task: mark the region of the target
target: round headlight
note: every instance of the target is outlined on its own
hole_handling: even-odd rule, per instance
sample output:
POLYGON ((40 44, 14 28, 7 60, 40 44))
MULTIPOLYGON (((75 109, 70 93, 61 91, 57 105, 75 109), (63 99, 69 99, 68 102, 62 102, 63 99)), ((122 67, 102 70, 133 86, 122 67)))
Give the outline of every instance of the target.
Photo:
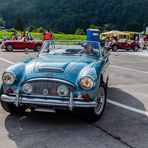
POLYGON ((95 83, 94 79, 90 76, 87 76, 83 77, 80 81, 80 85, 83 89, 88 90, 92 89, 94 87, 95 83))
POLYGON ((32 85, 29 83, 27 83, 22 86, 24 87, 22 87, 24 92, 28 94, 32 93, 32 85))
POLYGON ((59 96, 63 96, 63 97, 68 95, 69 91, 67 86, 63 85, 60 85, 57 90, 57 92, 59 96))
POLYGON ((3 83, 7 85, 10 85, 14 84, 14 83, 16 79, 16 77, 14 73, 12 72, 5 72, 2 77, 3 83))

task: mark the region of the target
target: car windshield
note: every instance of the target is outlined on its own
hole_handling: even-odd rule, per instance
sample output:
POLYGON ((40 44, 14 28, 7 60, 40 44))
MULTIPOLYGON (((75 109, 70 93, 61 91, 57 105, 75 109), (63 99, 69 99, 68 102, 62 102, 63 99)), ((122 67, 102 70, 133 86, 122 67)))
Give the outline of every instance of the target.
POLYGON ((40 56, 41 54, 41 56, 49 54, 50 55, 79 55, 83 56, 81 55, 88 56, 94 56, 101 57, 101 52, 99 47, 99 43, 98 42, 86 41, 57 41, 54 40, 50 41, 46 41, 44 42, 40 52, 39 55, 40 56))

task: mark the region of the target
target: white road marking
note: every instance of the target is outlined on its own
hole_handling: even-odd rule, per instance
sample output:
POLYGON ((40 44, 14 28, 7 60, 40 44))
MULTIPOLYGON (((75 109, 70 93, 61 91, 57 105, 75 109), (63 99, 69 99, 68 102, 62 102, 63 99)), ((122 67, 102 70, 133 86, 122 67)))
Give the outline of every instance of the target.
POLYGON ((136 72, 145 73, 143 74, 148 74, 148 72, 147 71, 143 71, 129 68, 116 66, 112 65, 109 66, 111 67, 120 69, 127 70, 136 72))
POLYGON ((117 106, 131 111, 141 114, 146 115, 148 118, 148 112, 146 111, 140 110, 126 105, 113 101, 109 99, 107 99, 108 104, 109 103, 117 106))
POLYGON ((1 60, 11 64, 13 64, 15 63, 8 60, 1 58, 0 59, 1 60))
MULTIPOLYGON (((148 112, 134 108, 120 103, 113 101, 109 99, 107 99, 108 104, 109 103, 117 106, 128 110, 133 111, 137 113, 138 113, 148 116, 148 112)), ((132 69, 126 68, 115 66, 110 66, 116 68, 117 68, 130 70, 135 71, 146 73, 148 73, 148 72, 136 70, 132 69)), ((8 60, 1 58, 0 59, 1 60, 11 64, 13 64, 15 63, 8 60)))

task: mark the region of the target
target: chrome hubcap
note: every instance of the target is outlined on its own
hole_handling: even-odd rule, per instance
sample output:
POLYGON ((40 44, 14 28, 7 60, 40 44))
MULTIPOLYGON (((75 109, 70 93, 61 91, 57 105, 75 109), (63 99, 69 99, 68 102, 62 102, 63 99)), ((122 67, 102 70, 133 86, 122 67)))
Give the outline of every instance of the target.
POLYGON ((135 46, 135 50, 138 50, 138 48, 139 47, 135 46))
POLYGON ((7 48, 8 50, 12 50, 13 49, 12 45, 8 45, 7 48))
POLYGON ((117 50, 117 46, 115 46, 114 45, 113 50, 117 50))
POLYGON ((95 99, 96 103, 97 103, 97 107, 95 109, 95 113, 98 115, 100 115, 104 107, 105 103, 105 92, 103 87, 100 87, 97 95, 95 99))
POLYGON ((37 46, 36 49, 39 50, 40 50, 41 46, 37 46))

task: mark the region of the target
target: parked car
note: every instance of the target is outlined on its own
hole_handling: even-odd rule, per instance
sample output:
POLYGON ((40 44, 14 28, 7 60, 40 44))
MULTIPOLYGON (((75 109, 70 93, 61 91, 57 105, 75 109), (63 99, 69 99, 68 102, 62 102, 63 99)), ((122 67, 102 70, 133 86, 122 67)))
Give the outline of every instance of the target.
POLYGON ((21 40, 16 40, 4 41, 2 44, 1 48, 6 50, 7 51, 13 51, 15 49, 26 49, 24 48, 33 49, 35 51, 39 51, 43 43, 44 42, 36 40, 32 41, 26 41, 25 38, 21 40))
POLYGON ((75 109, 82 110, 87 117, 92 120, 98 120, 101 116, 104 110, 106 102, 106 97, 109 75, 108 70, 109 62, 109 58, 107 53, 97 48, 99 47, 98 42, 90 42, 84 43, 73 41, 45 41, 39 54, 36 58, 28 58, 10 67, 3 73, 2 78, 3 83, 1 89, 1 104, 4 110, 10 113, 18 114, 24 112, 27 107, 35 111, 39 111, 54 112, 58 109, 68 109, 71 111, 75 109))
POLYGON ((124 49, 128 51, 132 49, 134 51, 138 51, 140 47, 139 43, 134 41, 131 42, 131 41, 124 40, 126 41, 118 40, 120 41, 112 42, 110 45, 110 49, 111 47, 112 51, 117 51, 119 49, 124 49))

